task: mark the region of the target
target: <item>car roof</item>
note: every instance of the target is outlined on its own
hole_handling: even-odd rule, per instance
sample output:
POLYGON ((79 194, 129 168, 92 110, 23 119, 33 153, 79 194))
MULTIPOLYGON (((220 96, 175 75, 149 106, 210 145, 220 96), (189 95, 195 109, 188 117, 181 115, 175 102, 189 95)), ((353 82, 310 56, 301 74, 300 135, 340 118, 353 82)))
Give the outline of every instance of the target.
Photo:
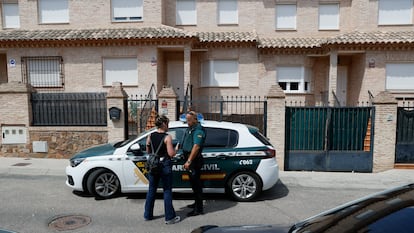
MULTIPOLYGON (((241 123, 237 123, 224 121, 204 120, 200 122, 202 126, 207 127, 221 128, 236 129, 234 130, 240 129, 244 129, 248 128, 247 125, 241 123)), ((169 125, 170 128, 175 127, 186 127, 188 126, 186 122, 178 121, 171 121, 170 120, 169 125)))

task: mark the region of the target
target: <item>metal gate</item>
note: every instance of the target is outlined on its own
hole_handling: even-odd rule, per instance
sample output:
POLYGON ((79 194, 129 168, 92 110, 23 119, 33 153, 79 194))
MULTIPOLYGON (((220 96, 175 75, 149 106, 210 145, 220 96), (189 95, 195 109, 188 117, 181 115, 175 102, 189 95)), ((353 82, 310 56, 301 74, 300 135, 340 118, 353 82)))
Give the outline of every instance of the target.
POLYGON ((138 135, 149 128, 152 127, 149 121, 153 118, 151 118, 154 114, 156 115, 158 111, 158 100, 149 98, 141 95, 142 96, 130 96, 127 101, 128 103, 128 114, 127 118, 128 120, 127 125, 128 138, 132 138, 138 135))
POLYGON ((410 163, 414 163, 414 107, 397 107, 397 121, 396 140, 395 163, 401 163, 405 164, 410 163))
POLYGON ((373 162, 372 150, 373 140, 373 125, 374 107, 286 107, 286 119, 285 130, 286 134, 285 149, 285 170, 292 170, 321 171, 345 171, 372 172, 373 162))

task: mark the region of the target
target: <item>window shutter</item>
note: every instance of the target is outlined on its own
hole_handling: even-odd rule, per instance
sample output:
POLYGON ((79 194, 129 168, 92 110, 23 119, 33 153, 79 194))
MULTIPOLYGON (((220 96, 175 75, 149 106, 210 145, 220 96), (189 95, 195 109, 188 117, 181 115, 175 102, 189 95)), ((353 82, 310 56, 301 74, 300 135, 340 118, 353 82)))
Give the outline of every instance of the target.
POLYGON ((378 25, 386 25, 407 24, 412 24, 412 12, 413 0, 379 0, 379 8, 378 25))
POLYGON ((112 85, 113 82, 122 82, 123 85, 138 85, 138 77, 137 58, 105 58, 103 62, 104 62, 104 85, 112 85))
POLYGON ((68 0, 41 0, 39 1, 40 17, 40 22, 43 23, 68 23, 69 21, 69 17, 68 0))
POLYGON ((116 18, 126 18, 124 17, 131 18, 142 18, 143 13, 142 0, 112 0, 113 8, 113 17, 116 18))
POLYGON ((219 10, 218 14, 219 20, 219 24, 237 24, 238 22, 238 9, 237 0, 219 0, 218 3, 218 10, 219 10))
POLYGON ((179 25, 196 25, 197 21, 196 8, 196 1, 194 0, 177 0, 176 5, 176 24, 179 25))
POLYGON ((323 4, 319 6, 319 29, 331 30, 334 29, 339 29, 339 4, 323 4))
POLYGON ((4 18, 3 22, 4 24, 4 28, 18 28, 20 27, 19 12, 19 8, 17 3, 4 3, 3 6, 3 18, 4 18))
POLYGON ((414 63, 406 63, 402 64, 386 64, 386 89, 389 90, 414 90, 414 63))
POLYGON ((281 4, 276 6, 276 29, 296 29, 296 5, 285 4, 281 4))

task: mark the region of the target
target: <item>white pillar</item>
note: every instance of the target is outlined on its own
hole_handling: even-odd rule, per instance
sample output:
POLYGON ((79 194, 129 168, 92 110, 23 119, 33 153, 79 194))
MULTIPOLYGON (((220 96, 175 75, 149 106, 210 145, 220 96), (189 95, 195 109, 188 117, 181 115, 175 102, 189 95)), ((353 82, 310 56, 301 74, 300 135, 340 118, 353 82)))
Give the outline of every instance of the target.
POLYGON ((335 97, 333 93, 334 92, 336 92, 337 88, 337 72, 338 60, 338 56, 337 51, 331 51, 330 56, 330 60, 329 77, 328 92, 328 96, 329 106, 333 106, 337 105, 335 97))

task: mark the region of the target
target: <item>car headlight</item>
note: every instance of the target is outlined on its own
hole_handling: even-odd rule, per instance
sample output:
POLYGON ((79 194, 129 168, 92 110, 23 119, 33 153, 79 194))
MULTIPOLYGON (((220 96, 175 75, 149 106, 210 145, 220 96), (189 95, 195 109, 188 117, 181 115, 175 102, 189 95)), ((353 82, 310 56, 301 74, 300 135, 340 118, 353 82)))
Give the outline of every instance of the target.
POLYGON ((70 162, 71 167, 75 167, 77 166, 85 160, 85 158, 73 158, 75 159, 71 159, 70 162))

